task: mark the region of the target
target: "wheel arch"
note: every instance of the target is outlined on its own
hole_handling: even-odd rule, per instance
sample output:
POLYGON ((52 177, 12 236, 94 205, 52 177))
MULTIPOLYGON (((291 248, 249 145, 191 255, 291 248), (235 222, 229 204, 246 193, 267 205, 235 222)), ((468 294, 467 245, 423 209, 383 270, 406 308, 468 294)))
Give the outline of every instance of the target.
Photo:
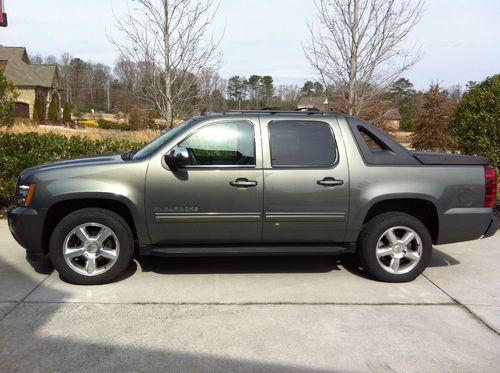
POLYGON ((50 239, 55 228, 62 218, 74 211, 85 208, 99 208, 111 211, 121 216, 129 225, 134 237, 135 242, 140 240, 141 232, 138 232, 137 218, 135 218, 131 209, 126 202, 115 198, 110 198, 106 196, 96 197, 88 197, 84 197, 61 199, 54 203, 49 207, 45 216, 42 234, 42 249, 44 253, 48 252, 50 239))
POLYGON ((363 220, 363 225, 376 216, 386 212, 401 212, 413 216, 421 221, 427 228, 431 236, 434 245, 438 240, 439 232, 439 217, 438 210, 434 202, 424 198, 401 198, 391 198, 379 200, 373 203, 368 209, 363 220))

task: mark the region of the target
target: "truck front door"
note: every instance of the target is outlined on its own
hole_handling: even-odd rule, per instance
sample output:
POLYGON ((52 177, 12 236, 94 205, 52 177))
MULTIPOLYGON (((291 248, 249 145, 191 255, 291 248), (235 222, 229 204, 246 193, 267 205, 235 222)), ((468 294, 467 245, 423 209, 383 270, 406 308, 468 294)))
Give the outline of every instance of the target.
POLYGON ((188 152, 189 162, 187 166, 174 170, 167 167, 163 161, 162 157, 173 149, 166 149, 150 160, 146 182, 146 210, 149 232, 153 245, 165 245, 175 243, 202 243, 261 242, 262 233, 263 179, 260 132, 258 117, 247 119, 227 119, 201 124, 173 146, 188 152))

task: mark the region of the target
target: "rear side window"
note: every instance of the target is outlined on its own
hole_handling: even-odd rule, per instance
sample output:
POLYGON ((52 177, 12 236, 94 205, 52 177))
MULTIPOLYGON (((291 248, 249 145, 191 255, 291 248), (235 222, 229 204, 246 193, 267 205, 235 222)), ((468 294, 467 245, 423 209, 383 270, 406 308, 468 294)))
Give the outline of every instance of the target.
POLYGON ((336 160, 337 151, 335 142, 331 128, 327 123, 316 121, 273 121, 269 123, 269 130, 271 154, 271 163, 273 167, 327 167, 333 165, 336 160))

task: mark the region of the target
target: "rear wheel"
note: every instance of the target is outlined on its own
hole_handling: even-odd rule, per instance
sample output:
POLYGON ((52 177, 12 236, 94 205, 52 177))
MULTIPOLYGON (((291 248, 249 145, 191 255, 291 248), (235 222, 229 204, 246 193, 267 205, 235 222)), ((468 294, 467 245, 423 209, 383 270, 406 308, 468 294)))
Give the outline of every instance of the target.
POLYGON ((423 272, 430 260, 432 252, 432 241, 427 228, 416 218, 410 215, 398 212, 391 212, 376 216, 367 223, 360 235, 358 242, 358 254, 363 265, 374 278, 380 281, 391 282, 406 282, 414 279, 423 272))
POLYGON ((133 236, 130 228, 123 218, 107 209, 89 208, 75 211, 62 219, 53 232, 50 242, 49 252, 51 261, 63 279, 72 283, 89 285, 106 283, 112 281, 126 269, 132 260, 133 248, 133 236))

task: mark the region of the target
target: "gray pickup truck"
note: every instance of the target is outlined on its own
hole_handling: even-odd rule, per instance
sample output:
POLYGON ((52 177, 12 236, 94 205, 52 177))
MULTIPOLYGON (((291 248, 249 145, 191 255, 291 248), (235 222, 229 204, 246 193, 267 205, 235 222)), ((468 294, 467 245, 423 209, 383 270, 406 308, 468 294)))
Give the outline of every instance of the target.
POLYGON ((262 111, 239 111, 195 117, 161 136, 139 151, 68 160, 40 165, 24 170, 19 177, 16 194, 17 206, 9 212, 9 226, 12 234, 32 259, 47 254, 63 280, 79 284, 99 284, 112 281, 129 266, 135 249, 143 255, 314 254, 357 253, 364 268, 377 280, 392 282, 410 281, 417 277, 429 263, 433 244, 442 244, 488 237, 496 232, 499 223, 492 213, 496 192, 496 174, 488 158, 438 153, 411 152, 374 126, 357 118, 333 113, 262 111))

